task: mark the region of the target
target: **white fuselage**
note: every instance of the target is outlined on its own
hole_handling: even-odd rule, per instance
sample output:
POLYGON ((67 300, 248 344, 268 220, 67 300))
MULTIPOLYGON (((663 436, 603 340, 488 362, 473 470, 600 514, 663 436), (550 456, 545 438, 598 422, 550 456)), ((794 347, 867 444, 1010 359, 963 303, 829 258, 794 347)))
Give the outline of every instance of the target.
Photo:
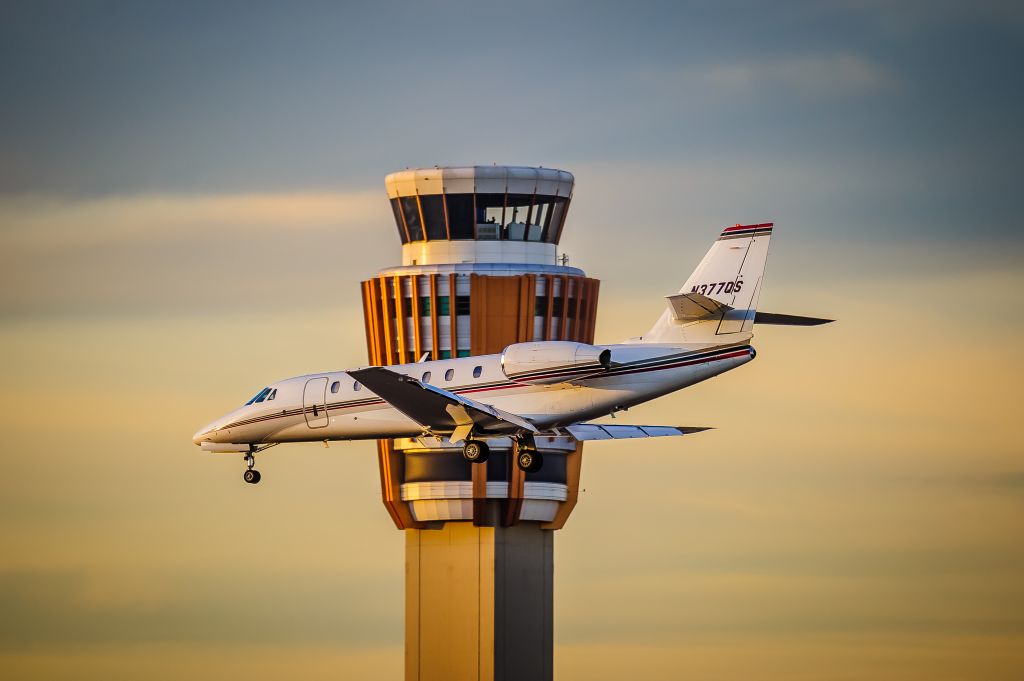
MULTIPOLYGON (((559 427, 606 415, 684 388, 744 364, 754 357, 754 349, 747 343, 725 345, 635 344, 600 346, 611 350, 614 364, 607 372, 570 382, 541 385, 514 382, 506 377, 498 354, 388 366, 390 370, 529 419, 541 430, 559 427)), ((418 437, 426 429, 359 384, 345 371, 298 376, 268 386, 272 398, 246 405, 205 426, 194 435, 194 442, 260 445, 283 442, 418 437)))

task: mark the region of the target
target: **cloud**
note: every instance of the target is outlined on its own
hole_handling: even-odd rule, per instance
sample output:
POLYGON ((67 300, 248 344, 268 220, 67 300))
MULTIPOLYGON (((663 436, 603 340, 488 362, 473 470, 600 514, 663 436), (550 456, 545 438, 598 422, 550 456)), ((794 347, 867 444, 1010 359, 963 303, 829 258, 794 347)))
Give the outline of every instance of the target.
POLYGON ((129 646, 113 644, 84 647, 65 647, 58 651, 51 649, 26 649, 0 652, 0 665, 9 679, 144 679, 155 681, 188 679, 244 679, 248 681, 278 681, 284 678, 296 678, 305 681, 333 681, 339 678, 366 679, 402 679, 404 655, 401 645, 349 647, 332 642, 319 645, 282 645, 273 641, 264 641, 259 644, 187 643, 133 644, 129 646))
POLYGON ((937 27, 950 26, 961 27, 974 23, 1024 26, 1024 10, 1019 2, 1011 0, 976 0, 967 4, 956 0, 906 0, 896 3, 885 0, 830 0, 828 5, 846 15, 866 20, 878 26, 888 34, 905 36, 932 30, 937 27))
POLYGON ((145 195, 73 200, 46 196, 0 197, 0 283, 0 316, 69 313, 192 310, 243 310, 251 301, 262 300, 263 311, 273 304, 323 304, 337 273, 344 270, 352 299, 359 299, 355 281, 375 271, 368 263, 393 263, 398 244, 386 195, 383 191, 340 193, 277 193, 209 195, 145 195))
POLYGON ((16 248, 47 250, 69 249, 98 244, 156 239, 186 241, 211 232, 229 234, 232 238, 266 232, 292 233, 298 231, 356 228, 388 215, 384 191, 345 192, 250 193, 215 195, 185 195, 163 194, 117 196, 91 199, 72 199, 42 195, 0 196, 0 241, 5 249, 16 248))
POLYGON ((383 608, 380 593, 391 585, 371 569, 359 574, 356 582, 339 582, 331 572, 300 571, 281 574, 260 574, 259 598, 248 598, 241 607, 233 600, 253 588, 235 573, 206 569, 196 573, 131 575, 115 571, 100 573, 77 570, 0 573, 0 605, 9 616, 0 625, 0 649, 46 648, 113 643, 158 643, 179 642, 235 644, 255 641, 295 645, 335 644, 381 646, 395 643, 397 636, 390 620, 398 599, 389 597, 383 608), (322 608, 325 599, 344 605, 336 608, 322 608))
POLYGON ((733 95, 782 88, 790 93, 806 97, 824 97, 857 96, 879 92, 895 85, 897 79, 891 72, 865 57, 849 53, 814 55, 720 64, 684 71, 683 80, 697 83, 719 94, 733 95))

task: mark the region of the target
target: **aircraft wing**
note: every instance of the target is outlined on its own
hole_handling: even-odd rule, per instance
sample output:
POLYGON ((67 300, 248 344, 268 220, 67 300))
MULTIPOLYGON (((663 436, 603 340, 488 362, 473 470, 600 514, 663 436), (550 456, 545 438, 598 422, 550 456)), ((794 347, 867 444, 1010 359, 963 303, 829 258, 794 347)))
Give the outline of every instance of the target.
POLYGON ((660 426, 611 425, 584 423, 579 423, 562 428, 578 441, 643 438, 650 437, 679 436, 710 430, 706 427, 660 426))
POLYGON ((354 378, 402 413, 432 433, 451 433, 450 440, 455 442, 466 438, 473 429, 489 432, 507 433, 522 430, 535 433, 539 430, 525 418, 483 403, 478 402, 382 367, 372 367, 347 372, 354 378))

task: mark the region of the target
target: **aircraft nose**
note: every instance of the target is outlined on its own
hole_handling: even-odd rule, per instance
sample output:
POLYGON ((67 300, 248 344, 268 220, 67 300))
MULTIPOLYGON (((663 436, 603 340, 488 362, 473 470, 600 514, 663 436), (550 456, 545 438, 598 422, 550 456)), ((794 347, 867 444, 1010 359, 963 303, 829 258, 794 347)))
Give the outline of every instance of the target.
POLYGON ((203 441, 211 438, 216 429, 212 423, 198 430, 193 436, 192 440, 195 445, 200 446, 203 441))

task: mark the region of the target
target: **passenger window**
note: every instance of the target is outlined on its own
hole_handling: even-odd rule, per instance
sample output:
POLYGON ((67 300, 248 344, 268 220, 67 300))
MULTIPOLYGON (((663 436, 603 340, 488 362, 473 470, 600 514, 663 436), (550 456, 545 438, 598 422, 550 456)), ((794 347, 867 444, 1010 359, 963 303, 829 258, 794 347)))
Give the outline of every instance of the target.
POLYGON ((445 380, 450 382, 453 378, 454 374, 454 370, 452 369, 448 369, 445 373, 445 380))
POLYGON ((361 388, 361 386, 359 382, 355 382, 353 386, 353 390, 355 391, 359 391, 361 388))
POLYGON ((431 373, 432 372, 428 371, 423 373, 422 378, 422 383, 429 383, 431 377, 431 373))
POLYGON ((476 366, 473 371, 473 376, 474 378, 478 378, 481 376, 482 372, 482 367, 480 366, 476 366))
POLYGON ((338 381, 334 381, 331 385, 331 393, 336 393, 339 391, 340 387, 340 382, 338 381))

